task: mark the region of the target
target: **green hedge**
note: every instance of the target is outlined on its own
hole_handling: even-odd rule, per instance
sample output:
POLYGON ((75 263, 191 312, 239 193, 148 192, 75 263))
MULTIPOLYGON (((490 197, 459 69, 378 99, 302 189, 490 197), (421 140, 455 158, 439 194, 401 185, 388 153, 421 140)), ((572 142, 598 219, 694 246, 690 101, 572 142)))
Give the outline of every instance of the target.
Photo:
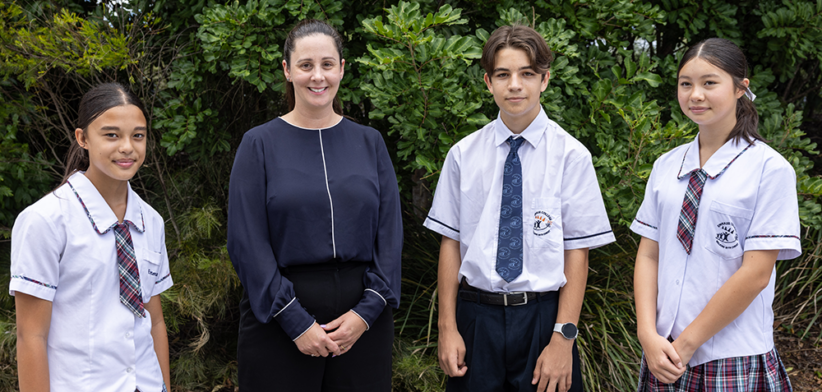
MULTIPOLYGON (((420 227, 446 153, 454 143, 493 119, 498 111, 484 85, 478 61, 483 42, 497 26, 517 22, 535 26, 556 53, 551 79, 542 101, 548 115, 585 144, 591 152, 618 243, 593 252, 580 338, 588 390, 631 390, 637 377, 639 347, 636 339, 631 280, 637 237, 626 230, 641 201, 652 163, 663 152, 694 137, 697 128, 678 109, 674 76, 679 57, 687 46, 707 37, 726 37, 741 46, 748 56, 762 133, 796 168, 805 253, 801 259, 778 263, 777 319, 787 331, 805 337, 817 320, 810 304, 820 299, 820 236, 822 232, 822 179, 818 168, 822 94, 822 1, 618 0, 493 0, 397 1, 267 0, 220 2, 209 0, 130 1, 113 7, 72 0, 0 1, 0 282, 2 292, 9 278, 10 229, 17 214, 58 183, 81 94, 99 81, 116 80, 130 85, 151 109, 150 157, 132 184, 165 218, 175 286, 163 295, 172 351, 173 390, 212 391, 236 386, 236 340, 240 286, 225 250, 227 184, 235 149, 244 131, 284 113, 281 46, 290 27, 305 16, 328 20, 345 36, 347 68, 340 93, 346 113, 384 133, 395 162, 405 207, 406 244, 404 253, 402 306, 396 314, 395 389, 399 391, 441 391, 444 379, 436 364, 436 270, 438 237, 420 227)), ((16 389, 13 299, 0 295, 0 390, 16 389)))

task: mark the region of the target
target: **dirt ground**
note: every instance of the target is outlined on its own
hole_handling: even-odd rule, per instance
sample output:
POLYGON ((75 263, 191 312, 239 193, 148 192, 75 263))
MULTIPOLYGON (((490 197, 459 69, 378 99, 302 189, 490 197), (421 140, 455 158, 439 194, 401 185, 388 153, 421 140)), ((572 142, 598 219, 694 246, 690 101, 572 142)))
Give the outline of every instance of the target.
POLYGON ((794 391, 801 392, 818 392, 822 391, 822 341, 815 340, 819 334, 819 330, 808 334, 812 337, 801 340, 797 337, 781 329, 776 329, 774 337, 776 346, 779 353, 788 372, 794 391))

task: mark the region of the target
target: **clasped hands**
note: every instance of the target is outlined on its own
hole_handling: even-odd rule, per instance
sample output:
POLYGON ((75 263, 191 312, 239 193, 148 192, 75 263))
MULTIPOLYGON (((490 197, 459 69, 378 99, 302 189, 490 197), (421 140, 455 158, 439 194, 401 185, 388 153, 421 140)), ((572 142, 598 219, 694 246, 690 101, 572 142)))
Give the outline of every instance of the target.
POLYGON ((683 375, 687 368, 687 365, 693 355, 694 350, 687 347, 682 341, 678 339, 671 342, 666 338, 654 333, 653 335, 641 342, 645 355, 645 359, 649 369, 656 378, 663 383, 670 384, 675 382, 683 375))
POLYGON ((294 341, 300 351, 304 354, 317 357, 315 356, 327 357, 328 355, 337 356, 348 352, 365 331, 368 327, 363 320, 352 311, 348 311, 336 319, 324 325, 320 325, 316 322, 301 336, 294 341))

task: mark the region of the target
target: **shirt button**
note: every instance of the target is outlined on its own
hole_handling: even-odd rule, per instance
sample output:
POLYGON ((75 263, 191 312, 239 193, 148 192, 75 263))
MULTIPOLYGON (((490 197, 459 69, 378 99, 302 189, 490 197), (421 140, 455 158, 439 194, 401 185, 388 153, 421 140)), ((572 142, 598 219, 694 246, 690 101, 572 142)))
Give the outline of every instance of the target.
POLYGON ((680 283, 680 281, 678 280, 676 280, 676 285, 679 285, 680 283))
POLYGON ((133 372, 133 368, 130 367, 126 369, 127 373, 131 373, 133 372))
POLYGON ((125 335, 126 338, 130 338, 132 337, 132 333, 131 332, 127 332, 125 335))

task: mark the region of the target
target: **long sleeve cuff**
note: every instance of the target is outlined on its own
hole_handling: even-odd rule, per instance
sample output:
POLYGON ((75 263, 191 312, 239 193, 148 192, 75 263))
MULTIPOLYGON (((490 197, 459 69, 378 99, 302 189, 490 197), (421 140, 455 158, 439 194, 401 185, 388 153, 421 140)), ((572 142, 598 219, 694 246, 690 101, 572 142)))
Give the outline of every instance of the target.
POLYGON ((363 296, 357 305, 351 310, 357 315, 366 323, 368 330, 371 327, 387 305, 387 302, 383 296, 373 289, 366 289, 363 294, 363 296))
POLYGON ((274 318, 280 325, 289 337, 293 340, 295 340, 302 336, 315 322, 314 318, 300 305, 299 301, 295 296, 284 308, 274 315, 274 318))

